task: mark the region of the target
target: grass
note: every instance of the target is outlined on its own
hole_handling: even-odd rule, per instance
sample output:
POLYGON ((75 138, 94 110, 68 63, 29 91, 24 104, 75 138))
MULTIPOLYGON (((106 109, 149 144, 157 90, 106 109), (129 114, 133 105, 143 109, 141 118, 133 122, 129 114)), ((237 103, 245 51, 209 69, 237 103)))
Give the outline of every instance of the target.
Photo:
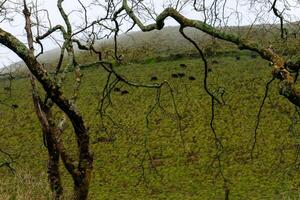
POLYGON ((20 200, 41 199, 50 199, 51 195, 51 192, 49 186, 48 188, 47 176, 46 172, 41 172, 40 176, 36 176, 32 175, 30 171, 24 171, 20 170, 13 176, 15 177, 9 177, 7 180, 6 177, 1 180, 0 195, 0 199, 3 200, 11 200, 16 199, 20 200))
MULTIPOLYGON (((151 76, 158 76, 158 83, 166 79, 174 89, 175 100, 179 114, 182 132, 179 131, 179 123, 169 89, 165 86, 162 90, 160 102, 165 111, 156 107, 149 117, 148 127, 145 118, 156 102, 156 91, 152 89, 132 88, 122 84, 116 85, 123 90, 128 90, 130 94, 122 95, 117 91, 112 94, 112 104, 107 110, 108 117, 101 119, 98 113, 97 108, 107 76, 106 72, 97 67, 83 69, 83 78, 78 105, 79 109, 83 114, 91 135, 91 145, 95 158, 89 199, 195 199, 224 199, 224 181, 220 174, 220 169, 215 158, 217 152, 213 133, 210 127, 211 111, 211 100, 203 88, 203 65, 199 59, 184 59, 158 62, 151 59, 141 64, 129 64, 125 66, 118 66, 116 70, 131 81, 151 84, 151 76), (171 73, 185 72, 185 77, 176 79, 172 78, 171 73), (181 63, 187 64, 187 69, 179 68, 181 63), (191 82, 187 76, 193 76, 197 79, 191 82)), ((299 137, 299 114, 292 104, 278 94, 277 82, 272 83, 268 97, 262 111, 254 160, 250 160, 250 152, 252 145, 258 110, 263 98, 266 84, 271 78, 271 69, 266 62, 258 58, 254 59, 246 55, 242 55, 238 62, 234 56, 222 56, 209 59, 219 61, 210 65, 211 70, 208 81, 210 91, 220 96, 220 87, 225 89, 224 98, 226 105, 215 105, 215 114, 214 127, 224 146, 221 156, 221 168, 230 190, 230 199, 298 199, 300 182, 298 153, 299 137)), ((17 174, 13 175, 5 168, 1 168, 0 199, 35 199, 49 199, 49 189, 45 172, 47 171, 47 152, 42 143, 41 130, 33 109, 28 78, 13 80, 12 96, 5 103, 18 105, 18 109, 12 110, 0 104, 0 147, 11 153, 16 159, 15 167, 17 174)), ((72 189, 71 179, 61 166, 66 199, 71 195, 72 189)), ((64 135, 67 148, 72 149, 75 144, 70 125, 64 135)), ((69 73, 65 88, 67 96, 71 94, 73 74, 69 73)), ((4 87, 7 81, 1 79, 0 88, 4 87)), ((2 94, 1 99, 8 95, 2 94)), ((57 110, 56 115, 61 115, 57 110)))

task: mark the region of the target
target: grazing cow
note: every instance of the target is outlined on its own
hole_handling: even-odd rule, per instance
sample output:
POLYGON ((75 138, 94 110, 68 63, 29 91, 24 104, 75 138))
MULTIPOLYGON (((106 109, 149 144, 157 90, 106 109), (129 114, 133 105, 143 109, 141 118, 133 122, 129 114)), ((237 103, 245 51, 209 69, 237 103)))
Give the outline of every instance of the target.
POLYGON ((185 73, 179 72, 181 73, 177 73, 178 77, 181 78, 185 76, 185 73))
POLYGON ((217 64, 220 63, 216 60, 213 60, 212 63, 213 64, 217 64))
POLYGON ((125 90, 123 90, 122 92, 121 90, 121 95, 129 94, 129 91, 125 90))
POLYGON ((181 69, 182 68, 186 68, 188 66, 185 64, 180 64, 181 69))
POLYGON ((11 91, 11 87, 9 86, 7 86, 3 88, 5 92, 6 91, 11 91))
POLYGON ((152 76, 151 79, 151 81, 157 81, 159 79, 155 76, 152 76))
POLYGON ((189 76, 189 78, 188 76, 189 80, 193 81, 197 79, 193 76, 189 76))
POLYGON ((10 106, 14 109, 18 108, 19 106, 15 104, 13 104, 10 106))
POLYGON ((174 72, 171 76, 173 77, 171 78, 178 78, 178 74, 174 74, 174 72))

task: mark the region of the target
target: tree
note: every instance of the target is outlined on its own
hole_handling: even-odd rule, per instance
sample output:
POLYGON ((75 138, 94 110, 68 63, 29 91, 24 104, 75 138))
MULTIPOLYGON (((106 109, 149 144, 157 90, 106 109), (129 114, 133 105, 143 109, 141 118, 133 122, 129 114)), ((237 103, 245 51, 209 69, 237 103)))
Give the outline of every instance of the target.
MULTIPOLYGON (((93 161, 93 156, 89 148, 89 135, 82 116, 76 107, 76 100, 81 80, 81 76, 79 64, 76 61, 74 50, 73 43, 77 44, 79 48, 93 51, 99 54, 93 47, 93 42, 88 46, 81 44, 75 37, 80 33, 95 26, 108 18, 108 17, 95 21, 90 24, 85 20, 85 26, 74 32, 70 23, 69 18, 62 6, 63 0, 57 0, 57 6, 64 21, 67 28, 66 31, 63 25, 51 26, 44 34, 39 35, 41 27, 44 27, 39 20, 39 12, 41 12, 35 4, 29 4, 31 8, 28 8, 28 3, 24 0, 22 3, 28 47, 16 37, 0 28, 0 43, 15 52, 25 63, 28 67, 31 73, 32 97, 36 113, 41 124, 44 137, 44 143, 48 150, 49 157, 48 172, 50 185, 53 192, 53 199, 62 199, 63 187, 61 184, 59 168, 59 160, 61 159, 65 167, 74 180, 74 199, 86 199, 88 195, 88 191, 93 161), (61 55, 59 60, 53 77, 47 72, 43 66, 37 59, 43 52, 43 47, 42 40, 58 30, 62 33, 64 41, 61 50, 61 55), (76 161, 71 157, 65 147, 61 137, 67 118, 71 121, 77 141, 78 153, 78 160, 76 161), (73 96, 70 98, 64 95, 61 88, 65 77, 65 73, 69 70, 73 70, 76 76, 73 96), (63 111, 64 115, 58 124, 52 113, 54 103, 63 111), (32 20, 31 16, 33 10, 36 18, 37 36, 34 38, 32 30, 32 20), (38 92, 36 84, 36 78, 44 89, 46 93, 44 100, 38 92), (65 49, 68 54, 68 63, 61 74, 61 67, 63 63, 65 49), (34 41, 40 45, 41 52, 35 55, 34 41)), ((1 11, 6 9, 9 5, 10 1, 5 1, 1 3, 1 11)), ((79 1, 80 5, 85 9, 84 5, 79 1)), ((4 13, 4 20, 7 19, 4 13)))
MULTIPOLYGON (((128 32, 136 25, 143 31, 161 30, 165 25, 166 18, 172 17, 180 26, 179 31, 197 50, 204 63, 205 71, 204 88, 211 98, 212 106, 211 128, 214 134, 216 146, 218 150, 217 158, 221 169, 220 153, 223 147, 222 142, 215 132, 213 126, 215 103, 222 103, 207 86, 208 68, 208 62, 201 46, 191 39, 183 30, 187 27, 192 27, 209 35, 214 38, 226 41, 236 45, 240 50, 248 50, 259 54, 262 58, 271 62, 274 66, 272 73, 273 79, 279 79, 279 92, 293 104, 300 107, 300 94, 295 87, 300 66, 300 59, 291 55, 282 55, 286 51, 290 51, 288 45, 286 50, 282 48, 283 44, 288 44, 290 37, 297 37, 297 32, 291 32, 286 26, 290 24, 292 28, 297 30, 298 25, 287 21, 287 12, 293 8, 288 1, 259 1, 253 0, 248 3, 249 7, 262 7, 258 14, 265 14, 271 11, 275 18, 279 20, 279 27, 275 25, 276 40, 269 39, 263 43, 256 41, 251 34, 254 24, 258 18, 254 19, 252 25, 241 31, 241 34, 233 33, 227 25, 231 14, 240 17, 238 10, 227 14, 229 1, 223 0, 199 1, 195 0, 177 1, 169 1, 163 5, 165 9, 156 15, 155 6, 149 1, 129 1, 125 0, 115 1, 93 1, 91 5, 104 8, 104 18, 89 21, 87 14, 87 5, 78 0, 79 5, 81 6, 82 24, 74 31, 68 15, 63 8, 63 0, 58 0, 56 4, 63 19, 64 25, 59 24, 53 27, 42 24, 39 15, 41 11, 35 3, 28 3, 24 0, 21 4, 26 25, 25 26, 28 46, 15 36, 0 28, 0 43, 16 53, 25 63, 31 73, 32 98, 38 118, 41 124, 45 142, 49 156, 49 179, 54 199, 61 199, 63 192, 63 187, 60 180, 59 161, 61 159, 65 167, 74 180, 74 199, 87 199, 88 191, 93 163, 93 157, 89 147, 89 134, 83 118, 76 106, 76 101, 81 81, 80 68, 86 65, 77 63, 74 47, 75 43, 79 49, 91 51, 98 56, 98 61, 87 66, 96 64, 102 66, 110 75, 114 75, 117 80, 134 87, 140 87, 153 88, 159 90, 164 86, 169 86, 167 82, 151 85, 136 84, 129 81, 115 71, 112 62, 102 60, 101 53, 94 48, 94 43, 99 37, 99 32, 105 30, 107 35, 114 33, 115 48, 113 57, 118 65, 122 62, 118 49, 117 37, 122 27, 122 22, 128 20, 133 24, 128 28, 128 32), (52 75, 37 59, 43 52, 43 40, 48 37, 53 36, 57 31, 61 33, 63 41, 60 47, 61 51, 60 57, 52 75), (77 139, 78 157, 76 162, 68 153, 61 138, 67 119, 71 122, 77 139), (73 96, 67 98, 62 88, 67 71, 74 71, 76 77, 73 96), (199 19, 193 20, 183 14, 187 8, 199 14, 199 19), (65 114, 60 119, 55 119, 52 112, 55 105, 65 114), (44 98, 38 91, 36 80, 41 84, 45 92, 44 98), (84 45, 80 39, 84 37, 88 40, 84 45), (65 52, 67 52, 67 61, 63 69, 64 64, 65 52), (33 25, 37 28, 34 34, 32 31, 33 25), (39 53, 34 50, 37 48, 41 49, 39 53), (153 21, 148 25, 144 25, 149 21, 153 21), (40 31, 45 26, 47 30, 40 31), (107 24, 109 20, 113 25, 107 24), (35 44, 40 46, 35 49, 35 44)), ((8 20, 7 11, 11 2, 7 0, 0 3, 0 11, 4 20, 8 20)), ((225 188, 225 199, 229 199, 229 191, 226 178, 223 176, 225 188)), ((111 87, 106 92, 103 99, 108 98, 111 87)), ((254 140, 253 151, 257 137, 255 133, 254 140)), ((235 24, 238 28, 240 24, 235 24)))
MULTIPOLYGON (((24 1, 15 5, 20 5, 15 12, 20 13, 21 7, 25 23, 25 28, 28 46, 16 37, 8 32, 0 28, 0 43, 8 48, 18 55, 24 62, 30 71, 30 75, 32 91, 32 98, 36 113, 42 128, 44 143, 48 150, 49 159, 48 164, 48 175, 51 188, 53 193, 52 199, 61 199, 63 196, 63 187, 61 183, 59 168, 59 161, 61 159, 66 169, 73 179, 74 185, 74 199, 87 199, 90 179, 93 163, 93 157, 89 147, 90 146, 88 129, 85 125, 83 117, 76 107, 76 102, 81 81, 80 67, 99 64, 111 74, 115 74, 121 81, 137 86, 128 82, 114 71, 110 62, 102 61, 101 52, 96 50, 93 45, 96 39, 101 38, 96 32, 102 29, 106 29, 106 35, 110 35, 110 32, 114 31, 117 37, 118 30, 114 30, 105 25, 105 21, 116 20, 114 13, 115 5, 113 1, 107 1, 107 3, 99 3, 98 6, 104 10, 104 17, 89 22, 87 16, 87 10, 85 5, 79 0, 78 2, 82 9, 83 24, 74 31, 68 15, 65 11, 62 4, 64 0, 57 0, 57 7, 60 14, 63 19, 64 25, 59 24, 53 27, 48 17, 48 24, 43 24, 39 17, 41 12, 49 12, 46 10, 39 10, 38 5, 32 2, 28 2, 24 1), (61 50, 60 56, 54 71, 50 74, 43 65, 38 61, 38 57, 44 53, 43 40, 48 37, 52 36, 56 31, 60 32, 63 38, 63 42, 60 46, 61 50), (71 122, 77 142, 78 153, 78 157, 77 161, 71 157, 69 153, 64 146, 64 143, 61 137, 67 120, 71 122), (74 48, 74 42, 80 50, 90 51, 98 55, 98 62, 90 64, 79 64, 76 59, 74 48), (72 98, 65 96, 62 88, 67 71, 74 71, 75 75, 75 84, 72 98), (54 104, 64 113, 61 119, 55 119, 53 114, 54 104), (44 97, 38 92, 36 80, 41 84, 45 92, 44 97), (80 33, 83 38, 87 34, 87 42, 84 44, 76 38, 80 33), (62 70, 63 63, 65 51, 67 52, 67 62, 62 70), (40 52, 36 52, 35 43, 39 46, 40 52), (33 30, 33 24, 36 28, 35 37, 33 30), (40 34, 46 27, 48 27, 44 33, 40 34)), ((2 13, 3 21, 12 20, 6 15, 14 2, 8 1, 3 1, 0 8, 2 13)), ((114 59, 119 60, 116 45, 114 59)), ((157 88, 162 86, 152 86, 157 88)), ((55 41, 59 44, 59 40, 55 41)))

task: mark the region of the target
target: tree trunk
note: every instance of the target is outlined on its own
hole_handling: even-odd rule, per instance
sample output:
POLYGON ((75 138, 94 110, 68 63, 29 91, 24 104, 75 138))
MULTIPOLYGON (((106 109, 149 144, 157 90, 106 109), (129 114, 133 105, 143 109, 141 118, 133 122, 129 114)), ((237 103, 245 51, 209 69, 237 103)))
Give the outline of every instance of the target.
MULTIPOLYGON (((51 153, 56 155, 50 155, 50 153, 49 153, 48 170, 48 177, 50 185, 52 192, 52 199, 55 200, 59 200, 62 198, 63 190, 61 183, 59 172, 59 155, 56 153, 51 153)), ((47 151, 49 152, 51 151, 47 151)))
POLYGON ((37 116, 40 122, 42 130, 43 136, 43 141, 48 151, 48 171, 47 169, 49 183, 52 193, 52 200, 58 200, 62 199, 63 189, 61 182, 59 168, 59 159, 60 155, 58 149, 56 140, 57 134, 55 124, 51 123, 52 115, 51 106, 44 104, 41 100, 39 94, 38 96, 35 79, 31 74, 32 97, 35 110, 37 116))
POLYGON ((93 157, 91 153, 89 151, 89 138, 86 129, 84 129, 86 133, 84 133, 81 141, 78 140, 80 152, 79 153, 79 159, 78 170, 79 174, 76 178, 72 179, 74 180, 74 200, 83 200, 87 199, 88 195, 89 186, 90 182, 93 163, 93 157))
POLYGON ((88 196, 89 187, 90 181, 90 171, 88 175, 87 173, 84 177, 78 179, 80 180, 74 180, 74 200, 86 200, 88 196))
POLYGON ((50 129, 46 136, 46 141, 48 152, 49 157, 48 164, 48 169, 47 174, 48 172, 48 178, 52 192, 52 199, 54 200, 58 200, 62 199, 63 192, 63 188, 61 184, 60 174, 59 169, 59 153, 56 146, 55 137, 55 133, 54 129, 50 128, 50 129))

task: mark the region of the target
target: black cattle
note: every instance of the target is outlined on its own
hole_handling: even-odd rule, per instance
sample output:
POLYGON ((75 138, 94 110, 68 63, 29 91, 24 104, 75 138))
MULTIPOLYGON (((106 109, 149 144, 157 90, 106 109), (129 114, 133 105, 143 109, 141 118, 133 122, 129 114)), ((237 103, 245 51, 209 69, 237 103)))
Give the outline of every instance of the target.
POLYGON ((151 79, 151 81, 157 81, 159 79, 155 76, 152 76, 151 79))
POLYGON ((189 80, 193 81, 197 79, 193 76, 189 76, 189 78, 188 76, 189 80))
POLYGON ((181 69, 182 68, 186 68, 188 66, 185 64, 180 64, 181 69))
POLYGON ((129 91, 125 90, 123 90, 122 92, 121 90, 121 95, 129 94, 129 91))
POLYGON ((173 78, 178 78, 178 74, 174 74, 174 73, 170 76, 173 78))
POLYGON ((14 109, 18 108, 19 106, 15 104, 13 104, 10 106, 14 109))
POLYGON ((177 73, 178 77, 181 78, 185 76, 185 73, 179 72, 181 73, 177 73))

